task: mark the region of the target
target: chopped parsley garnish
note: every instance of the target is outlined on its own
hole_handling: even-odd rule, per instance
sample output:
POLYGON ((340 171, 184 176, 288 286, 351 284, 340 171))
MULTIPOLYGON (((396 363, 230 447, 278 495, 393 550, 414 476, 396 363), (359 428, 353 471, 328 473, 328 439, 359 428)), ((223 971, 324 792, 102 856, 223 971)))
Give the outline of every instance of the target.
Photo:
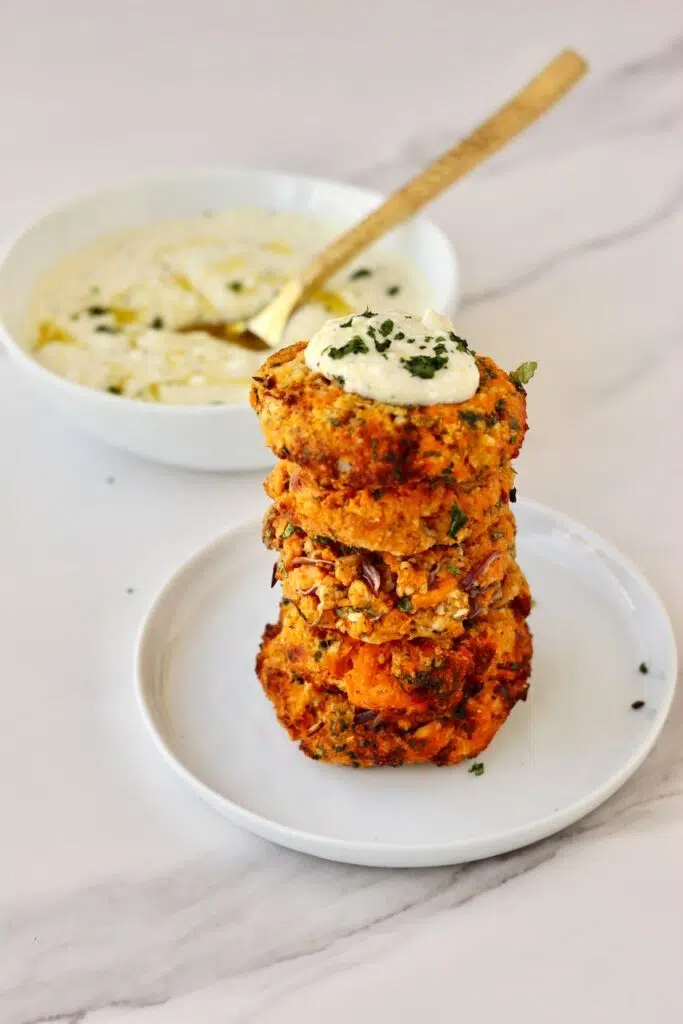
POLYGON ((344 322, 339 324, 340 328, 344 328, 351 327, 353 324, 353 319, 354 319, 353 315, 351 315, 348 320, 344 322))
POLYGON ((87 308, 87 313, 91 316, 101 316, 106 315, 109 311, 106 307, 99 305, 93 305, 87 308))
POLYGON ((371 318, 377 315, 368 308, 366 308, 366 310, 362 313, 358 315, 365 317, 366 318, 371 318))
POLYGON ((226 287, 236 293, 238 293, 242 291, 244 287, 243 282, 238 280, 234 280, 227 283, 226 287))
POLYGON ((395 336, 395 340, 399 341, 405 339, 405 334, 402 332, 397 332, 395 336))
POLYGON ((350 274, 350 280, 356 280, 370 276, 371 276, 372 272, 369 268, 359 268, 350 274))
POLYGON ((374 340, 373 338, 376 351, 383 354, 391 345, 392 341, 390 338, 386 338, 384 341, 380 341, 375 336, 374 340))
POLYGON ((397 605, 399 609, 403 612, 411 612, 413 609, 411 600, 409 596, 404 596, 397 601, 397 605))
POLYGON ((468 423, 469 425, 474 426, 483 418, 481 414, 471 410, 459 410, 459 418, 468 423))
POLYGON ((365 354, 369 351, 367 345, 360 336, 354 336, 344 345, 337 348, 331 347, 325 350, 325 354, 328 354, 330 359, 339 360, 353 354, 365 354))
POLYGON ((296 527, 290 522, 287 522, 282 532, 281 538, 286 539, 290 536, 296 531, 296 527))
POLYGON ((151 329, 159 330, 164 327, 164 319, 160 316, 155 316, 152 320, 149 325, 151 329))
POLYGON ((336 375, 330 378, 342 388, 344 387, 345 383, 345 377, 338 375, 336 375))
POLYGON ((458 350, 469 354, 474 355, 474 350, 470 349, 466 340, 458 336, 453 332, 449 332, 449 336, 450 340, 456 344, 458 350))
POLYGON ((386 338, 392 331, 394 327, 394 323, 391 319, 387 319, 381 324, 379 329, 381 334, 386 338))
POLYGON ((462 573, 458 566, 452 564, 448 564, 446 567, 448 572, 454 576, 458 576, 462 573))
POLYGON ((468 521, 468 517, 463 512, 458 503, 454 501, 450 514, 450 523, 448 531, 448 536, 454 540, 458 532, 465 526, 468 521))
POLYGON ((386 292, 388 296, 395 296, 400 293, 400 285, 394 285, 387 288, 386 292))
POLYGON ((113 334, 120 333, 119 328, 111 325, 103 324, 98 324, 95 328, 95 332, 113 334))
POLYGON ((485 766, 483 762, 474 762, 469 769, 469 773, 473 774, 478 777, 484 774, 485 770, 485 766))
POLYGON ((633 710, 639 710, 645 706, 645 701, 641 699, 632 702, 631 707, 633 710))
POLYGON ((646 662, 641 662, 639 666, 639 672, 644 675, 649 673, 649 668, 646 662))
POLYGON ((116 395, 121 395, 122 391, 120 386, 111 385, 107 389, 108 393, 116 395))
POLYGON ((511 382, 517 386, 522 387, 528 383, 533 377, 538 365, 537 361, 525 361, 508 375, 511 382))
POLYGON ((422 355, 408 358, 402 358, 401 363, 408 371, 411 375, 424 379, 432 379, 439 370, 448 365, 448 357, 444 355, 440 354, 439 355, 427 356, 422 355))

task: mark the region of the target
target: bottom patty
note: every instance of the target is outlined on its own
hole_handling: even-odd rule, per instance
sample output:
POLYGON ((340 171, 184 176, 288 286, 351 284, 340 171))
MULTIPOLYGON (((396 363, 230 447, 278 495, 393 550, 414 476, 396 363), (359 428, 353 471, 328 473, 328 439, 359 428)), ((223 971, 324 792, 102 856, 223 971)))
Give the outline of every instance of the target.
MULTIPOLYGON (((477 658, 463 658, 470 666, 454 680, 450 700, 432 702, 428 687, 417 696, 409 686, 404 701, 392 699, 384 709, 374 686, 381 681, 372 679, 367 692, 352 679, 359 669, 364 676, 368 666, 354 665, 353 647, 366 648, 347 639, 333 640, 331 646, 342 643, 343 653, 336 655, 325 647, 319 660, 321 631, 303 627, 310 632, 310 652, 301 652, 301 645, 294 643, 287 622, 266 627, 257 663, 257 673, 281 723, 306 755, 314 759, 358 767, 430 762, 449 766, 484 751, 517 702, 526 698, 532 651, 531 635, 521 611, 506 610, 494 614, 512 616, 511 629, 499 622, 495 628, 506 640, 489 652, 491 656, 477 667, 477 658), (323 658, 328 664, 321 669, 323 658)), ((421 658, 425 653, 425 642, 415 641, 408 644, 398 658, 421 658)), ((488 634, 473 645, 491 645, 492 637, 488 634)), ((467 641, 462 637, 452 645, 452 654, 467 641)), ((390 689, 401 695, 401 686, 394 680, 390 689)), ((445 658, 446 653, 442 644, 438 657, 445 658)), ((432 643, 428 654, 435 655, 432 643)))

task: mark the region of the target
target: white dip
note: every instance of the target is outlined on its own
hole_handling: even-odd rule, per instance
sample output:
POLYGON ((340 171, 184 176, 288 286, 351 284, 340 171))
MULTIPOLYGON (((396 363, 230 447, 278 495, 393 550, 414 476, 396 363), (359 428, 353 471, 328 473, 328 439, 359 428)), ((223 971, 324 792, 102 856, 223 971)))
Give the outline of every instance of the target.
MULTIPOLYGON (((339 232, 339 228, 302 215, 240 208, 180 221, 158 223, 121 232, 61 260, 40 280, 27 315, 25 342, 37 360, 56 374, 90 387, 149 401, 185 404, 246 402, 250 379, 268 353, 249 351, 200 328, 249 318, 274 296, 283 283, 339 232)), ((330 317, 361 309, 422 308, 429 301, 428 286, 414 266, 375 247, 353 265, 346 268, 292 317, 283 344, 308 338, 330 317)))
POLYGON ((429 309, 422 318, 398 312, 363 314, 328 320, 311 339, 305 351, 305 362, 309 368, 338 383, 344 390, 381 402, 406 406, 464 402, 474 395, 479 385, 479 371, 473 354, 464 340, 458 337, 451 322, 429 309))

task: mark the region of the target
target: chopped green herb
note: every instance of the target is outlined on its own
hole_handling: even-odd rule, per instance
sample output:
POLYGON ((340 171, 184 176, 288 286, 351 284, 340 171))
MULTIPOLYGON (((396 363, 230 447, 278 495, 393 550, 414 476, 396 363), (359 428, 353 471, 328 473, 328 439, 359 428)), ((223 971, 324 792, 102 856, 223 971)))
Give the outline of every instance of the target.
POLYGON ((386 337, 390 334, 394 327, 394 323, 391 319, 387 319, 381 324, 379 329, 381 334, 386 337))
POLYGON ((454 501, 450 514, 450 524, 448 532, 448 536, 452 539, 454 539, 459 531, 465 526, 468 521, 468 517, 463 512, 458 503, 454 501))
POLYGON ((160 316, 155 316, 152 320, 149 325, 151 329, 159 330, 164 327, 164 319, 160 316))
POLYGON ((106 315, 109 311, 106 307, 99 305, 93 305, 87 308, 87 313, 91 316, 101 316, 106 315))
POLYGON ((375 348, 378 353, 383 353, 390 347, 392 342, 390 338, 386 338, 383 342, 376 338, 375 337, 374 342, 375 348))
POLYGON ((409 596, 404 596, 397 601, 397 605, 400 610, 404 612, 412 612, 413 609, 411 600, 409 596))
POLYGON ((238 280, 234 280, 227 283, 226 287, 236 293, 238 293, 242 291, 244 287, 243 282, 238 280))
POLYGON ((345 384, 345 377, 338 375, 336 375, 331 378, 334 382, 338 384, 339 387, 343 388, 345 384))
POLYGON ((111 325, 103 324, 98 324, 95 328, 95 332, 113 334, 120 333, 119 328, 111 325))
POLYGON ((457 577, 461 574, 461 569, 457 566, 449 563, 446 567, 448 572, 457 577))
POLYGON ((468 423, 469 425, 474 426, 483 419, 483 415, 472 410, 459 410, 459 418, 468 423))
POLYGON ((405 334, 402 332, 397 332, 395 336, 395 340, 399 341, 405 339, 405 334))
POLYGON ((348 320, 344 322, 339 325, 341 328, 351 327, 353 324, 353 320, 354 318, 352 314, 348 320))
POLYGON ((116 395, 121 395, 122 391, 120 386, 111 385, 107 389, 108 393, 116 395))
POLYGON ((366 308, 366 310, 362 313, 358 315, 365 317, 366 318, 371 318, 377 315, 368 308, 366 308))
POLYGON ((478 777, 484 774, 485 770, 485 766, 483 762, 474 762, 469 769, 469 773, 473 774, 478 777))
POLYGON ((399 285, 394 285, 389 287, 386 291, 387 295, 391 296, 395 296, 399 294, 401 289, 399 285))
POLYGON ((401 364, 414 376, 423 379, 432 379, 438 371, 448 364, 448 357, 443 355, 427 356, 420 356, 401 359, 401 364))
POLYGON ((296 528, 291 522, 287 522, 283 530, 281 535, 282 539, 286 539, 294 533, 296 532, 296 528))
POLYGON ((350 280, 356 280, 370 276, 371 276, 372 272, 369 268, 359 268, 350 274, 350 280))
POLYGON ((451 341, 455 343, 459 351, 468 353, 474 355, 474 350, 470 349, 466 340, 458 336, 453 332, 449 332, 449 337, 451 341))
POLYGON ((495 530, 493 530, 490 534, 491 539, 495 541, 503 538, 503 533, 499 531, 495 530))
POLYGON ((504 412, 506 408, 506 404, 504 398, 499 398, 496 402, 495 408, 496 412, 500 414, 500 413, 504 412))
POLYGON ((537 361, 525 361, 508 375, 511 382, 518 386, 524 386, 532 379, 538 366, 537 361))
POLYGON ((369 351, 367 345, 360 336, 354 336, 344 345, 337 348, 329 347, 325 350, 325 354, 328 354, 330 359, 338 360, 352 354, 365 354, 369 351))
POLYGON ((646 662, 641 662, 639 666, 639 672, 644 675, 649 673, 649 668, 646 662))

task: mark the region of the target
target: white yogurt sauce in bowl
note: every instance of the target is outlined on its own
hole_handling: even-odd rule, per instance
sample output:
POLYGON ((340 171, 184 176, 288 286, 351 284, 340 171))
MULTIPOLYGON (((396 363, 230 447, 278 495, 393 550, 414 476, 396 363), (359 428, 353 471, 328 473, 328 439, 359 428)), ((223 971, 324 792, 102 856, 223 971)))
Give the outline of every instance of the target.
MULTIPOLYGON (((36 397, 35 415, 59 415, 91 437, 153 461, 196 470, 225 471, 267 468, 273 461, 248 400, 248 379, 269 353, 238 350, 203 331, 194 336, 176 328, 214 308, 227 315, 246 309, 237 303, 271 295, 281 274, 286 277, 332 237, 353 225, 383 201, 379 193, 338 182, 280 171, 248 168, 210 168, 174 172, 120 182, 56 206, 24 228, 0 253, 0 342, 12 360, 13 370, 36 397), (272 278, 264 283, 247 276, 248 266, 231 264, 215 273, 214 263, 243 256, 240 247, 255 242, 240 239, 233 217, 243 218, 245 209, 265 220, 258 244, 292 240, 273 225, 296 224, 295 251, 258 250, 258 266, 272 268, 272 278), (177 275, 171 301, 163 286, 168 280, 152 257, 161 248, 168 249, 166 263, 177 275), (94 252, 106 259, 106 278, 89 257, 94 252), (246 281, 245 290, 224 287, 231 281, 246 281), (71 362, 71 367, 46 364, 61 357, 71 362), (137 247, 144 235, 150 242, 145 252, 137 247), (49 332, 62 330, 65 336, 49 337, 49 332), (208 217, 205 211, 230 211, 208 217)), ((392 232, 328 285, 323 300, 298 311, 286 341, 310 338, 328 318, 349 315, 337 298, 355 311, 433 307, 452 312, 459 294, 459 268, 455 248, 440 229, 419 215, 392 232), (353 271, 369 268, 373 273, 350 279, 353 271), (387 293, 398 283, 399 294, 387 293)))
MULTIPOLYGON (((250 208, 236 208, 189 218, 162 221, 112 234, 56 262, 39 280, 29 307, 24 331, 26 347, 40 364, 63 378, 94 389, 154 403, 188 405, 245 403, 250 379, 267 355, 214 336, 210 329, 249 318, 273 298, 281 286, 340 230, 307 215, 250 208)), ((341 272, 294 315, 285 332, 283 345, 311 337, 328 319, 368 307, 375 310, 424 308, 429 300, 429 286, 417 268, 405 259, 377 247, 341 272)))

